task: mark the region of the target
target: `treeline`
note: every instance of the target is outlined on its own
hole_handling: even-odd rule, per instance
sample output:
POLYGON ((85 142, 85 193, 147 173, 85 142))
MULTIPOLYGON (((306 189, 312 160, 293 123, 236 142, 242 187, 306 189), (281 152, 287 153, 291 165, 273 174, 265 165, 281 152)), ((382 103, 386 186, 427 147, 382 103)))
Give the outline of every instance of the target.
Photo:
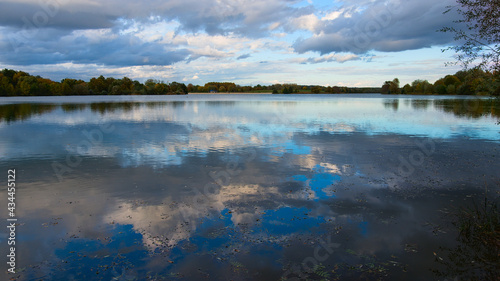
POLYGON ((0 96, 58 96, 81 95, 171 95, 188 94, 189 92, 206 93, 267 93, 282 94, 305 93, 329 93, 333 94, 350 93, 380 93, 380 87, 355 88, 334 86, 300 85, 290 83, 286 84, 263 85, 249 86, 241 86, 231 82, 208 82, 204 86, 174 82, 168 83, 158 80, 149 79, 144 83, 125 77, 121 79, 100 76, 96 78, 91 78, 88 82, 81 80, 66 78, 59 82, 38 76, 33 76, 26 72, 7 69, 0 71, 0 96))
POLYGON ((269 87, 273 94, 283 94, 302 93, 325 94, 338 94, 361 93, 380 93, 381 88, 375 87, 371 87, 357 88, 341 86, 330 86, 308 85, 286 84, 275 84, 270 86, 269 87))
POLYGON ((383 85, 381 90, 382 94, 420 94, 427 95, 431 94, 442 95, 489 95, 500 96, 500 79, 499 74, 488 72, 478 68, 473 69, 457 71, 454 75, 448 75, 438 80, 433 84, 425 80, 414 80, 411 84, 407 84, 400 88, 400 83, 398 77, 391 81, 386 81, 383 85))
POLYGON ((0 71, 0 96, 56 96, 79 95, 175 95, 188 93, 186 84, 174 82, 168 83, 158 80, 149 79, 143 84, 138 81, 134 81, 126 77, 119 79, 109 77, 105 79, 102 75, 97 78, 93 78, 88 82, 80 80, 65 78, 61 82, 57 82, 38 76, 33 76, 25 72, 6 69, 0 71))
POLYGON ((293 83, 267 85, 245 86, 241 86, 231 82, 208 82, 204 86, 198 85, 188 84, 188 92, 205 93, 264 93, 283 94, 306 93, 333 93, 337 94, 344 93, 380 93, 380 87, 353 88, 347 87, 332 86, 304 85, 300 85, 293 83))

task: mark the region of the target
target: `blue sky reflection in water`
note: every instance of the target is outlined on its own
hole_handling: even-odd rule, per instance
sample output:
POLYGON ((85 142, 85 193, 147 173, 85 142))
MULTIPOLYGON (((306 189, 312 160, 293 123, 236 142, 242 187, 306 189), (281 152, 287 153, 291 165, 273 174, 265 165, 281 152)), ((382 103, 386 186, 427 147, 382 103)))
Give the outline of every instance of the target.
MULTIPOLYGON (((19 281, 40 278, 52 279, 141 280, 145 279, 188 280, 271 280, 304 276, 313 279, 328 275, 330 279, 409 280, 433 279, 431 268, 440 266, 434 262, 440 246, 454 246, 456 233, 446 215, 454 208, 483 198, 486 185, 490 194, 498 193, 499 148, 498 103, 488 100, 417 97, 391 97, 376 95, 337 96, 215 95, 190 95, 181 97, 109 97, 22 98, 3 99, 0 105, 0 165, 3 170, 16 167, 18 175, 18 239, 19 281), (53 167, 66 168, 56 175, 53 167)), ((6 236, 1 236, 1 251, 6 252, 6 236)))

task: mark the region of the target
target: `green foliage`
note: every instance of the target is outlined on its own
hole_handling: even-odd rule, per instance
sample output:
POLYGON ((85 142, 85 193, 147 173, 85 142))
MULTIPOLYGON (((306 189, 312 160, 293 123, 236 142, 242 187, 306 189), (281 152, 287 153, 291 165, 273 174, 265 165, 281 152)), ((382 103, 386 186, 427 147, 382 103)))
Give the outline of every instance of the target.
POLYGON ((204 86, 194 85, 188 86, 189 92, 198 92, 202 93, 217 92, 222 92, 220 87, 224 87, 224 92, 235 93, 270 93, 277 94, 284 93, 282 94, 303 93, 377 93, 381 92, 379 87, 350 88, 351 87, 327 86, 311 85, 307 86, 290 83, 267 85, 263 85, 259 84, 253 87, 251 86, 242 86, 227 82, 208 82, 204 86))
POLYGON ((188 88, 182 83, 173 82, 168 85, 162 81, 149 79, 144 85, 138 81, 132 81, 128 76, 121 79, 109 78, 104 78, 102 75, 97 78, 91 78, 89 82, 68 78, 64 79, 60 82, 57 82, 37 76, 32 76, 25 72, 5 69, 0 72, 0 96, 13 96, 17 95, 24 96, 48 96, 53 95, 57 96, 62 95, 121 95, 144 94, 155 95, 188 94, 188 88))
POLYGON ((170 86, 170 93, 173 94, 180 95, 184 94, 188 94, 188 91, 186 85, 183 83, 172 82, 169 86, 170 86))
POLYGON ((311 92, 316 94, 320 93, 322 89, 320 88, 322 87, 316 86, 311 88, 311 92))
POLYGON ((169 83, 159 80, 149 79, 142 83, 138 81, 134 81, 127 77, 120 79, 110 77, 106 78, 102 76, 91 78, 87 83, 86 81, 67 78, 57 82, 37 76, 32 76, 25 72, 6 69, 0 71, 0 96, 47 96, 52 95, 56 96, 79 95, 167 95, 186 94, 189 92, 219 92, 240 93, 244 92, 273 93, 283 93, 287 94, 298 93, 380 93, 380 88, 376 87, 354 88, 334 86, 304 85, 298 85, 294 83, 277 84, 271 85, 241 86, 231 82, 211 82, 207 83, 203 86, 190 84, 187 87, 185 84, 176 82, 169 83))
MULTIPOLYGON (((491 72, 486 71, 480 68, 472 68, 474 69, 463 70, 459 71, 453 75, 448 75, 443 78, 439 79, 433 84, 426 80, 422 80, 418 79, 412 82, 411 85, 407 84, 400 90, 402 94, 412 94, 427 95, 431 94, 444 95, 485 95, 498 96, 500 93, 500 77, 491 72)), ((393 93, 397 90, 395 78, 393 81, 386 81, 382 87, 382 93, 386 94, 393 93)))
POLYGON ((381 93, 384 94, 400 94, 401 92, 401 88, 400 90, 399 85, 400 83, 398 78, 395 78, 391 81, 385 81, 384 84, 381 89, 381 93))
POLYGON ((15 90, 13 85, 12 84, 12 79, 8 79, 10 78, 8 76, 4 76, 1 72, 0 74, 0 94, 3 96, 11 96, 15 95, 15 90))
POLYGON ((391 94, 400 94, 400 90, 399 87, 400 83, 398 78, 395 78, 395 80, 394 78, 392 82, 391 80, 389 91, 390 89, 391 94))
POLYGON ((456 86, 457 85, 461 83, 461 81, 454 75, 447 75, 446 77, 445 75, 444 82, 443 80, 445 86, 454 85, 456 86))
POLYGON ((229 82, 209 82, 204 85, 204 87, 197 86, 198 90, 197 92, 239 92, 238 87, 235 83, 229 82))
POLYGON ((454 39, 458 44, 442 51, 451 50, 456 51, 458 61, 466 70, 471 66, 494 72, 500 71, 500 3, 498 0, 457 0, 458 5, 450 7, 445 13, 455 9, 462 18, 454 22, 463 26, 463 28, 447 27, 440 30, 443 32, 450 32, 454 34, 454 39))
MULTIPOLYGON (((447 93, 447 87, 445 85, 441 84, 440 84, 436 86, 435 85, 435 90, 436 94, 441 95, 446 95, 447 93)), ((450 87, 453 86, 455 85, 450 85, 450 87)))
POLYGON ((109 87, 108 82, 102 75, 97 78, 91 78, 88 86, 90 91, 95 94, 100 94, 107 91, 109 87))
POLYGON ((409 84, 405 84, 405 85, 402 90, 402 94, 409 94, 413 93, 413 89, 409 84))

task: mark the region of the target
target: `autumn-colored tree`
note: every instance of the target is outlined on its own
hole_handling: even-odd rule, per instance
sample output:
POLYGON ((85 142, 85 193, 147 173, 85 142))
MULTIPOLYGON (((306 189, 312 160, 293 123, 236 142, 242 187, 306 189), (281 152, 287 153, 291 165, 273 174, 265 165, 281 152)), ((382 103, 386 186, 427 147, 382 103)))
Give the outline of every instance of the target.
POLYGON ((407 84, 405 84, 401 91, 402 91, 402 94, 411 94, 413 93, 413 89, 412 89, 411 85, 407 84))
POLYGON ((400 82, 398 78, 395 78, 391 81, 390 86, 390 90, 391 94, 400 94, 400 82))
POLYGON ((108 90, 108 84, 105 78, 102 75, 97 78, 91 78, 88 84, 88 86, 89 90, 93 92, 95 94, 107 94, 108 90))
POLYGON ((134 89, 134 85, 133 81, 129 78, 127 77, 123 77, 125 78, 122 78, 119 84, 119 93, 120 95, 124 95, 133 93, 134 89))
POLYGON ((453 33, 457 45, 452 46, 444 50, 452 50, 456 52, 458 61, 466 69, 475 67, 479 67, 483 69, 496 72, 500 72, 500 1, 496 0, 457 0, 458 6, 451 6, 445 13, 456 10, 462 18, 456 21, 457 27, 449 27, 445 27, 440 31, 453 33), (460 29, 458 26, 464 27, 460 29))
POLYGON ((187 94, 188 94, 188 90, 186 85, 184 83, 172 82, 170 85, 171 93, 180 95, 187 94))
POLYGON ((426 80, 421 80, 419 79, 412 82, 412 87, 414 91, 414 93, 421 94, 432 94, 434 91, 434 86, 426 80))
POLYGON ((11 96, 15 95, 14 87, 10 81, 10 79, 2 74, 1 72, 0 75, 0 96, 11 96))
POLYGON ((382 85, 381 93, 384 94, 400 94, 401 92, 399 86, 400 83, 398 78, 395 78, 391 81, 385 81, 383 87, 382 85))

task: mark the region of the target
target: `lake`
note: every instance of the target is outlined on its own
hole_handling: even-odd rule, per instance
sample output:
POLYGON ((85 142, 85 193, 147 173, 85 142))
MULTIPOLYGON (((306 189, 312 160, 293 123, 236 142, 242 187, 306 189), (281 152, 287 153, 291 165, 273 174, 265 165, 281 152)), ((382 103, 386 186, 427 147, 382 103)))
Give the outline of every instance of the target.
MULTIPOLYGON (((19 280, 420 280, 444 280, 458 276, 462 265, 453 261, 459 246, 469 250, 460 252, 465 260, 477 253, 473 245, 462 245, 457 238, 458 231, 453 222, 459 209, 484 202, 485 194, 496 201, 500 190, 500 124, 500 104, 497 100, 456 97, 359 95, 248 95, 124 96, 0 98, 0 167, 6 185, 8 170, 15 170, 15 231, 0 233, 0 250, 4 259, 10 253, 9 238, 15 235, 15 273, 7 274, 8 265, 4 262, 4 277, 19 280)), ((0 202, 5 225, 9 226, 7 188, 3 188, 0 202)))

